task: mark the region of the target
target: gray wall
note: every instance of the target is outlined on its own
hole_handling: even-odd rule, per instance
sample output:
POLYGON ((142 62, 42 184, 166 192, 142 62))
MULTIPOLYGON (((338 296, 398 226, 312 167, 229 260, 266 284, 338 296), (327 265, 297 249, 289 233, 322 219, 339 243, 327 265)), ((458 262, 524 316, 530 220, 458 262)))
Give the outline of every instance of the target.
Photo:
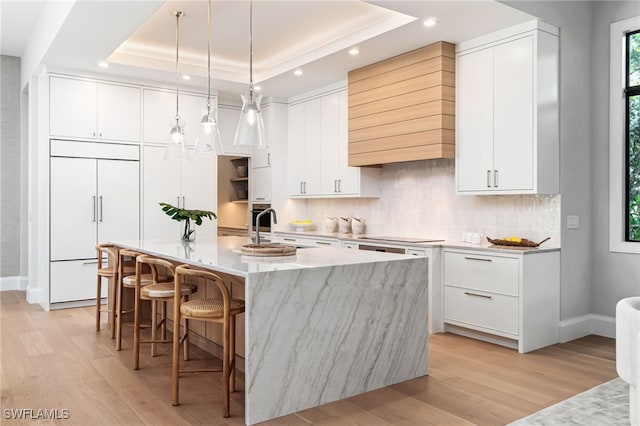
POLYGON ((21 165, 21 154, 20 131, 21 127, 20 110, 20 58, 1 55, 0 60, 0 219, 0 276, 19 276, 21 271, 20 255, 21 251, 21 178, 22 174, 21 165))
POLYGON ((609 253, 609 216, 608 212, 609 174, 609 62, 610 24, 619 21, 640 15, 640 3, 636 1, 608 2, 593 3, 592 44, 592 79, 593 111, 591 125, 593 144, 592 170, 593 174, 593 189, 592 210, 593 214, 592 233, 592 313, 609 316, 615 316, 615 305, 618 300, 630 296, 640 296, 640 254, 609 253))
POLYGON ((592 188, 591 184, 592 154, 591 132, 588 124, 591 120, 591 38, 592 6, 591 2, 564 1, 536 1, 532 2, 510 1, 505 3, 515 8, 538 17, 544 21, 560 28, 561 43, 560 72, 561 77, 560 92, 561 99, 560 126, 561 161, 560 165, 561 181, 562 250, 561 259, 561 310, 560 315, 562 320, 591 313, 591 256, 592 188), (580 229, 566 229, 566 216, 575 214, 580 216, 580 229))

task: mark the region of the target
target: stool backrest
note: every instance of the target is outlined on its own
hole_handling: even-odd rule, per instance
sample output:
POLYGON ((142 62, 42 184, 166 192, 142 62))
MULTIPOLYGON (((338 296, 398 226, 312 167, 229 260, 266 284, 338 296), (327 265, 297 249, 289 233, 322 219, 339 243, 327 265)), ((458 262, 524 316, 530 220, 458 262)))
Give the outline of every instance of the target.
POLYGON ((154 282, 158 282, 159 272, 158 274, 157 266, 160 266, 166 268, 170 275, 174 277, 175 271, 175 266, 170 262, 166 260, 158 258, 148 255, 139 255, 136 259, 136 274, 139 276, 141 272, 141 266, 144 264, 149 265, 152 274, 152 278, 154 282))
POLYGON ((176 299, 176 303, 179 303, 179 286, 185 277, 190 277, 199 278, 214 282, 222 296, 224 304, 224 316, 227 317, 230 311, 230 301, 231 299, 229 291, 220 277, 214 273, 202 270, 191 269, 189 265, 183 264, 175 268, 175 275, 176 293, 175 291, 176 299))
POLYGON ((114 272, 117 265, 117 250, 113 244, 98 244, 96 246, 98 261, 98 269, 103 269, 103 256, 105 255, 107 256, 108 266, 114 268, 114 272))

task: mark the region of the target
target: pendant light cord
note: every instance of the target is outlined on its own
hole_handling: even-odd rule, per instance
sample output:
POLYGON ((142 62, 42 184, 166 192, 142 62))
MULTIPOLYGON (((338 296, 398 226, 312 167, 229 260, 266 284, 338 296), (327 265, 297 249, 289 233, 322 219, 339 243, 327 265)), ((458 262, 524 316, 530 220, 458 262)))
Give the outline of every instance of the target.
POLYGON ((179 11, 174 12, 176 19, 176 126, 180 127, 179 126, 179 78, 179 70, 178 66, 179 58, 179 20, 183 13, 179 11))
POLYGON ((253 0, 251 0, 250 3, 250 35, 249 33, 250 39, 250 76, 249 91, 250 99, 253 100, 253 72, 252 68, 253 62, 253 45, 252 41, 253 29, 253 0))
POLYGON ((210 116, 211 114, 210 106, 211 90, 211 0, 209 0, 208 3, 208 85, 207 108, 207 115, 210 116))

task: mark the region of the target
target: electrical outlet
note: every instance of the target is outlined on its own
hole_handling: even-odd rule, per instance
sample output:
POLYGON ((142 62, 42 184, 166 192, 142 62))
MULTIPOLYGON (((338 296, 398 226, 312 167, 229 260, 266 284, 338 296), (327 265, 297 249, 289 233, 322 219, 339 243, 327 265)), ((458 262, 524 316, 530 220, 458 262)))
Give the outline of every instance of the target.
POLYGON ((568 215, 567 218, 567 229, 578 229, 579 227, 579 216, 577 215, 568 215))

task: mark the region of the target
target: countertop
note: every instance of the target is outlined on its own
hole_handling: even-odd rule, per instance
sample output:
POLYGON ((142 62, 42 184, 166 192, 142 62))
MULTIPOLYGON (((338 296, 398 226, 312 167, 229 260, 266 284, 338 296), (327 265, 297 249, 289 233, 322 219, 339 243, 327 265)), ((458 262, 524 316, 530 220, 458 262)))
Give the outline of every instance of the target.
POLYGON ((341 241, 361 243, 376 244, 386 246, 390 246, 413 247, 417 248, 424 247, 435 247, 476 250, 485 251, 496 253, 519 254, 532 254, 545 252, 560 251, 560 247, 555 246, 550 242, 544 243, 544 246, 531 248, 527 247, 515 247, 497 246, 487 242, 486 240, 480 244, 473 244, 460 241, 448 240, 415 243, 413 242, 396 242, 385 240, 376 240, 375 237, 370 237, 365 234, 360 235, 333 233, 329 233, 317 231, 305 231, 301 232, 281 230, 271 231, 272 234, 278 234, 304 237, 332 239, 341 241))
POLYGON ((394 254, 362 251, 356 251, 348 249, 324 247, 299 248, 294 256, 266 257, 259 257, 244 255, 239 251, 242 245, 252 242, 247 237, 229 236, 221 236, 213 239, 195 241, 186 243, 174 240, 134 240, 110 241, 116 246, 140 251, 160 257, 238 276, 246 277, 250 273, 303 269, 327 266, 352 265, 394 260, 414 257, 394 254))

